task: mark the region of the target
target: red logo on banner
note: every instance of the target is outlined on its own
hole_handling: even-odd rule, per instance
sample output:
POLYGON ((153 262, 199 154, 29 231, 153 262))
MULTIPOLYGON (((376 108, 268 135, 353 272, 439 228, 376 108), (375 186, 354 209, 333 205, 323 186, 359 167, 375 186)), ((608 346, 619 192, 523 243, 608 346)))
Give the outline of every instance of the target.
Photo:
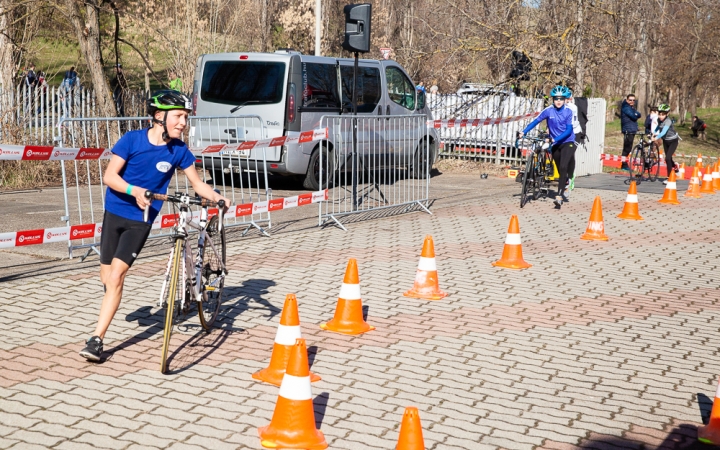
POLYGON ((76 159, 81 160, 90 160, 99 159, 102 155, 106 149, 94 148, 80 148, 80 150, 76 158, 76 159))
POLYGON ((450 119, 449 118, 447 127, 449 128, 453 128, 455 124, 455 119, 450 119))
POLYGON ((172 227, 176 225, 179 217, 177 214, 171 214, 167 215, 163 215, 162 217, 161 224, 161 228, 165 228, 172 227))
POLYGON ((307 131, 300 133, 299 142, 299 143, 310 142, 313 140, 315 131, 307 131))
POLYGON ((236 215, 237 217, 241 216, 250 215, 252 214, 253 205, 254 204, 250 203, 249 204, 245 204, 237 205, 236 210, 236 215))
POLYGON ((284 136, 280 136, 282 137, 278 137, 271 139, 271 141, 269 145, 269 147, 278 146, 280 146, 284 144, 286 140, 286 137, 284 136))
POLYGON ((283 209, 284 205, 284 200, 285 199, 282 198, 278 199, 274 199, 269 201, 268 211, 274 211, 283 209))
POLYGON ((70 235, 70 240, 89 238, 93 237, 95 233, 95 224, 88 224, 84 225, 71 226, 70 235))
POLYGON ((208 220, 214 216, 219 214, 219 210, 216 208, 209 208, 208 211, 208 220))
POLYGON ((16 239, 15 246, 21 246, 37 244, 41 244, 43 241, 44 229, 39 229, 37 230, 18 231, 16 235, 16 239))
POLYGON ((302 206, 304 205, 311 204, 312 202, 312 193, 307 193, 309 194, 303 194, 298 196, 298 206, 302 206))
POLYGON ((24 152, 22 158, 24 160, 48 160, 52 153, 54 147, 44 146, 25 146, 24 152))
POLYGON ((221 151, 225 146, 225 144, 220 144, 218 145, 213 145, 209 146, 202 151, 201 153, 215 153, 221 151))
POLYGON ((257 141, 247 141, 242 143, 238 146, 238 150, 249 150, 253 148, 254 148, 257 143, 257 141))

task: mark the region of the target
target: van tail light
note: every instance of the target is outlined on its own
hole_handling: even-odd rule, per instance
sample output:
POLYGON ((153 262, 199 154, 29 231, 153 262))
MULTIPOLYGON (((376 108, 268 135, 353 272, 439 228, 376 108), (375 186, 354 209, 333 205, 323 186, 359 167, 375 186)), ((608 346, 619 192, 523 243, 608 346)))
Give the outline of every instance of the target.
POLYGON ((197 99, 198 95, 197 92, 194 92, 192 96, 192 115, 194 116, 196 115, 197 103, 197 99))
POLYGON ((287 110, 287 119, 288 123, 293 123, 295 119, 295 85, 292 83, 288 93, 287 110))

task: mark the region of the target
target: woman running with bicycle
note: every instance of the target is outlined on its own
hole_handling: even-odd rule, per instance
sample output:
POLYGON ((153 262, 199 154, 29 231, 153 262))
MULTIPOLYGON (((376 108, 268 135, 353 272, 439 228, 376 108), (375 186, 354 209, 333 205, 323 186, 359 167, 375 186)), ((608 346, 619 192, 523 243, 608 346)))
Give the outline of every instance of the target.
POLYGON ((195 158, 181 138, 186 127, 191 105, 189 98, 180 92, 172 90, 160 90, 147 100, 147 109, 153 123, 152 128, 127 132, 115 145, 112 150, 113 155, 106 170, 103 181, 108 186, 107 190, 101 239, 100 278, 105 290, 95 331, 80 354, 88 360, 96 362, 101 360, 104 336, 120 304, 126 274, 143 247, 149 235, 152 224, 162 207, 162 201, 158 200, 151 202, 144 197, 145 191, 165 193, 176 168, 182 169, 197 195, 215 201, 224 200, 227 206, 231 202, 219 194, 201 180, 194 166, 195 158), (143 210, 150 208, 148 222, 143 221, 143 210))
POLYGON ((553 160, 558 169, 559 177, 558 191, 554 203, 558 209, 562 206, 563 201, 569 201, 565 193, 569 173, 574 173, 575 160, 574 155, 576 149, 575 138, 572 125, 573 115, 571 110, 565 106, 565 99, 571 96, 570 91, 567 87, 558 85, 553 88, 550 93, 554 104, 544 109, 537 118, 530 123, 519 135, 521 137, 533 129, 545 119, 551 140, 553 160))
MULTIPOLYGON (((671 170, 673 170, 677 173, 678 169, 672 157, 678 146, 679 142, 679 134, 675 131, 672 119, 667 118, 670 109, 669 105, 665 104, 658 105, 658 122, 657 126, 653 132, 652 141, 662 139, 663 149, 665 156, 668 178, 671 170)), ((663 180, 663 184, 667 184, 667 180, 663 180)))

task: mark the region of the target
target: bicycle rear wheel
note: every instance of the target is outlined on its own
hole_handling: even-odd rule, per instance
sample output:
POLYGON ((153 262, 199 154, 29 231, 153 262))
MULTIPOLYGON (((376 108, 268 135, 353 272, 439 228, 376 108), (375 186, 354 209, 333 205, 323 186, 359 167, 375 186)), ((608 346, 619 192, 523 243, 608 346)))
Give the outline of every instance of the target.
POLYGON ((185 287, 183 286, 181 274, 182 267, 183 239, 176 239, 172 263, 170 267, 170 280, 163 303, 166 305, 162 347, 161 352, 161 357, 160 372, 164 374, 167 370, 167 359, 170 340, 174 324, 176 323, 179 312, 179 301, 185 294, 185 287))
POLYGON ((529 153, 527 157, 526 165, 523 177, 521 194, 520 205, 522 209, 529 199, 530 194, 532 187, 534 184, 533 176, 534 168, 534 153, 529 153))
POLYGON ((629 171, 630 181, 636 181, 637 183, 641 182, 643 173, 645 169, 645 162, 644 153, 642 147, 638 145, 633 150, 630 155, 631 159, 628 163, 629 171))
POLYGON ((207 243, 204 250, 201 273, 202 279, 201 291, 202 301, 198 308, 199 318, 202 326, 207 332, 211 328, 218 314, 223 298, 225 272, 223 269, 226 259, 226 252, 225 229, 224 225, 219 231, 219 217, 216 215, 211 218, 206 228, 207 234, 207 243))

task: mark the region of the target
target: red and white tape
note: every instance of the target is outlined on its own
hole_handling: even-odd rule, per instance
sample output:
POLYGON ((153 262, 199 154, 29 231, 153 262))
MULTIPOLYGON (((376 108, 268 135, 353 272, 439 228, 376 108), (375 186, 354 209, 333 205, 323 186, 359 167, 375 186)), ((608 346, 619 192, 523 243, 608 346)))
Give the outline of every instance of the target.
POLYGON ((524 120, 532 119, 538 116, 541 112, 535 112, 522 115, 502 118, 486 118, 464 119, 458 119, 436 120, 427 121, 428 126, 435 128, 453 128, 474 127, 500 124, 524 120))
MULTIPOLYGON (((620 161, 624 162, 628 160, 628 157, 623 156, 619 155, 605 154, 601 154, 599 159, 606 161, 620 161)), ((674 154, 672 158, 697 158, 697 156, 690 155, 674 154)), ((717 159, 717 157, 706 156, 702 156, 702 159, 717 159)), ((666 157, 662 153, 659 158, 663 159, 666 157)))
MULTIPOLYGON (((87 160, 110 159, 112 155, 111 149, 93 148, 67 148, 47 146, 36 146, 2 145, 0 149, 0 160, 38 160, 42 161, 67 160, 87 160)), ((203 153, 210 153, 240 151, 248 151, 255 148, 282 146, 288 144, 310 142, 328 138, 328 128, 304 131, 297 136, 282 136, 276 138, 245 142, 229 145, 224 144, 214 145, 203 148, 191 148, 192 151, 203 153)))
POLYGON ((247 141, 236 144, 222 144, 209 146, 202 150, 201 153, 234 152, 232 151, 248 151, 254 148, 273 147, 289 144, 295 144, 315 141, 328 138, 328 129, 324 128, 302 132, 297 136, 282 136, 270 139, 266 139, 253 141, 247 141))
MULTIPOLYGON (((86 224, 46 229, 27 230, 12 232, 0 233, 0 248, 7 248, 49 243, 61 242, 98 237, 102 234, 102 223, 86 224)), ((250 203, 230 206, 224 217, 239 217, 262 213, 270 212, 297 207, 328 200, 328 191, 324 190, 290 197, 281 198, 260 202, 250 203)), ((151 228, 156 229, 170 228, 176 225, 179 218, 177 214, 165 214, 157 216, 151 228)), ((207 211, 210 218, 218 213, 218 208, 212 208, 207 211)), ((200 211, 195 211, 192 216, 194 220, 198 220, 200 216, 200 211)))

